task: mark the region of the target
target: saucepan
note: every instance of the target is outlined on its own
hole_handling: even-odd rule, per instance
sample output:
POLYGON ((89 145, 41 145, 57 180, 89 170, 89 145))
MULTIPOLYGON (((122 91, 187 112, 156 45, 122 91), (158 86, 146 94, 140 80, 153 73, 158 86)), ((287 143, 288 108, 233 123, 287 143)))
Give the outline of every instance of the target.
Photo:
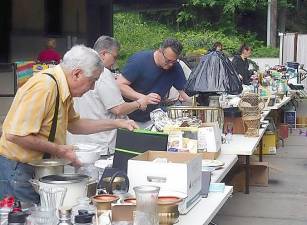
POLYGON ((57 175, 51 175, 42 177, 38 180, 29 180, 37 192, 40 188, 48 188, 53 189, 51 188, 65 187, 67 191, 63 202, 63 207, 71 207, 77 204, 77 200, 82 197, 91 197, 96 194, 97 182, 92 180, 89 176, 77 174, 61 174, 57 175))

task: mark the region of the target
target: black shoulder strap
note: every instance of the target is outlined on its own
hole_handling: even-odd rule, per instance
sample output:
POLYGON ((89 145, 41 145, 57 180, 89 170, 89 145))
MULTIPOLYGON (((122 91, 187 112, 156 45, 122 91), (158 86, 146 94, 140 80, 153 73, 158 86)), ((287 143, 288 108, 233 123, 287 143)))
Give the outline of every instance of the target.
MULTIPOLYGON (((48 139, 48 141, 53 142, 54 142, 55 138, 56 131, 57 125, 58 116, 59 104, 59 89, 58 84, 55 78, 52 74, 46 73, 42 73, 48 75, 50 77, 55 81, 57 88, 56 102, 55 106, 54 115, 52 121, 52 123, 48 139)), ((51 157, 49 153, 45 153, 43 157, 45 159, 47 159, 51 157)))

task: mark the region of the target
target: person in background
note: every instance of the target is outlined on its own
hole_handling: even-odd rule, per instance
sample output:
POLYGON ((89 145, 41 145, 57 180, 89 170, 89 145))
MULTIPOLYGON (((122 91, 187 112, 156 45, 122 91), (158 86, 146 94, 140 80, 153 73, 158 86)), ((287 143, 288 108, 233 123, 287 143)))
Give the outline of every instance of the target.
POLYGON ((242 44, 239 50, 239 54, 234 56, 232 62, 232 63, 244 85, 250 85, 250 79, 253 72, 249 70, 249 65, 248 58, 251 56, 252 52, 252 48, 246 44, 242 44))
POLYGON ((34 167, 30 165, 31 162, 42 159, 46 154, 70 161, 75 165, 80 165, 72 146, 65 144, 67 130, 75 134, 89 134, 119 128, 125 128, 131 130, 138 127, 133 121, 120 119, 114 120, 102 120, 80 119, 79 115, 74 111, 72 97, 79 97, 92 88, 103 70, 103 66, 97 52, 82 45, 78 45, 69 50, 64 56, 61 64, 43 71, 32 77, 18 90, 3 125, 3 134, 0 140, 0 196, 4 197, 10 195, 24 202, 30 202, 39 203, 39 197, 32 187, 29 181, 34 175, 34 167), (49 141, 52 133, 51 130, 53 118, 57 118, 57 123, 54 141, 49 141), (56 99, 59 99, 58 117, 54 117, 55 112, 56 99))
POLYGON ((53 38, 49 38, 46 43, 46 48, 39 53, 37 60, 41 63, 45 63, 49 64, 54 62, 55 64, 59 64, 61 59, 61 55, 55 50, 56 46, 56 40, 53 38))
POLYGON ((212 47, 211 51, 223 51, 223 46, 221 42, 215 42, 213 46, 212 47))
POLYGON ((179 91, 180 97, 184 100, 190 100, 189 96, 183 91, 186 81, 186 79, 183 71, 178 61, 179 56, 183 48, 180 42, 174 39, 166 39, 162 44, 160 48, 154 51, 145 51, 139 52, 130 57, 127 62, 122 71, 122 74, 118 76, 117 80, 122 94, 128 101, 135 101, 145 97, 148 106, 145 111, 141 110, 138 110, 128 115, 129 117, 137 122, 140 127, 145 128, 151 125, 150 116, 150 112, 157 108, 159 103, 162 101, 172 86, 173 86, 179 91))
MULTIPOLYGON (((81 97, 74 99, 74 108, 80 115, 82 117, 94 119, 111 119, 122 118, 134 111, 140 109, 146 109, 147 103, 145 96, 135 101, 129 102, 124 101, 118 86, 113 75, 110 70, 115 63, 119 53, 120 45, 116 39, 108 36, 100 36, 94 45, 94 49, 99 55, 101 60, 105 67, 103 73, 95 84, 95 89, 86 93, 81 97)), ((113 130, 89 135, 68 135, 68 142, 73 144, 78 143, 92 143, 97 144, 109 151, 102 154, 113 154, 114 152, 116 140, 116 130, 113 130)))

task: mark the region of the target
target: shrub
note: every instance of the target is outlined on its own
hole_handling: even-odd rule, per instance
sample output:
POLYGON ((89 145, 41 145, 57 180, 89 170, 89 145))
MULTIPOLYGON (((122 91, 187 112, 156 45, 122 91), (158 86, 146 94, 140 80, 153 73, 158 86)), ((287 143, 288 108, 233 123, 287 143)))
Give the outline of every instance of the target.
POLYGON ((186 55, 201 55, 206 53, 213 45, 217 41, 221 42, 224 46, 225 54, 229 56, 236 54, 238 49, 242 42, 246 42, 252 46, 254 50, 253 57, 278 57, 278 49, 270 48, 266 48, 263 42, 256 39, 256 35, 249 33, 245 35, 229 35, 219 30, 218 31, 214 31, 207 29, 200 29, 176 31, 173 27, 167 26, 154 21, 150 21, 135 13, 118 13, 114 15, 114 35, 120 42, 122 47, 120 53, 120 57, 118 61, 119 68, 121 68, 129 57, 136 52, 141 50, 156 49, 165 38, 170 37, 176 38, 181 41, 184 47, 183 54, 186 55))

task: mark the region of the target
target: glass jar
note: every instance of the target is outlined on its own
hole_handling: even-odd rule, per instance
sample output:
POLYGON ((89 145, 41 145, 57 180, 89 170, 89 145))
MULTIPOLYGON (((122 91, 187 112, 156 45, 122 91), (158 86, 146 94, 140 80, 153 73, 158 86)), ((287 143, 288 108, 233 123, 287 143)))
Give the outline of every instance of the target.
POLYGON ((39 207, 33 207, 29 209, 29 214, 31 214, 27 217, 26 222, 27 225, 53 225, 57 223, 57 219, 55 215, 55 211, 53 210, 49 210, 39 207))
POLYGON ((62 208, 58 210, 59 220, 58 224, 56 225, 72 225, 71 218, 71 209, 66 208, 62 208))
POLYGON ((159 225, 158 204, 157 204, 160 187, 154 186, 149 186, 146 185, 142 186, 138 186, 133 188, 135 192, 136 198, 136 209, 134 221, 134 225, 159 225))

